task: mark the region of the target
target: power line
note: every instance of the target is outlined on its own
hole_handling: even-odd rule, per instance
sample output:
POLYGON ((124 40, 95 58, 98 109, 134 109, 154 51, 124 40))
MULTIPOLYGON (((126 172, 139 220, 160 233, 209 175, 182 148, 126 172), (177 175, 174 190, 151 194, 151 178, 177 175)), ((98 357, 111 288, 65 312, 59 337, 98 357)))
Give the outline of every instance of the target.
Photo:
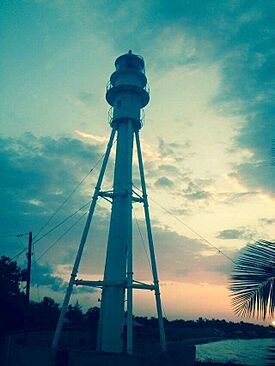
MULTIPOLYGON (((43 235, 33 242, 33 244, 35 244, 37 243, 48 235, 66 222, 84 208, 90 204, 90 200, 82 206, 64 219, 56 225, 43 235)), ((13 260, 19 256, 25 251, 28 249, 26 248, 24 248, 13 257, 10 259, 13 260)), ((83 214, 80 218, 76 223, 84 216, 83 214)), ((61 238, 57 239, 60 240, 60 239, 61 238)), ((86 212, 85 213, 86 215, 86 212)))
MULTIPOLYGON (((104 157, 105 153, 97 160, 97 161, 94 166, 90 169, 89 173, 82 179, 70 194, 63 202, 50 218, 47 221, 35 236, 36 238, 40 232, 45 228, 52 219, 60 210, 74 193, 97 166, 104 157)), ((33 244, 35 244, 36 243, 49 234, 64 223, 73 216, 90 203, 90 201, 83 206, 75 212, 63 220, 58 224, 51 229, 46 233, 34 241, 33 244)), ((113 142, 112 146, 116 143, 117 139, 113 142)))
MULTIPOLYGON (((151 264, 148 253, 145 246, 145 241, 142 234, 138 220, 136 214, 135 210, 133 210, 135 219, 137 226, 139 234, 140 235, 143 247, 143 248, 145 252, 149 267, 150 269, 151 265, 151 264)), ((163 300, 162 303, 162 309, 165 317, 167 320, 167 316, 164 308, 163 300)))
MULTIPOLYGON (((34 240, 40 234, 62 208, 83 183, 87 178, 94 170, 98 165, 105 155, 105 153, 100 156, 100 157, 96 162, 95 164, 76 186, 72 191, 55 211, 46 222, 39 230, 34 237, 34 240)), ((35 244, 52 232, 76 214, 82 209, 90 203, 90 201, 89 201, 79 209, 56 225, 46 233, 37 239, 33 241, 33 244, 35 244)), ((30 234, 28 233, 21 233, 19 234, 10 234, 0 235, 0 239, 2 238, 13 237, 17 237, 19 238, 30 234)), ((13 257, 10 259, 13 260, 20 256, 23 252, 27 250, 27 248, 25 248, 19 252, 13 257)), ((117 138, 113 143, 112 145, 116 144, 117 138)))
POLYGON ((85 213, 80 216, 74 224, 73 224, 62 234, 40 255, 35 261, 36 264, 41 258, 42 257, 54 246, 70 231, 71 231, 72 228, 77 225, 80 220, 89 212, 87 210, 85 213))
MULTIPOLYGON (((206 243, 213 248, 219 253, 221 254, 233 263, 235 263, 235 261, 229 256, 213 244, 207 239, 203 237, 203 236, 193 229, 182 220, 178 217, 176 216, 170 211, 158 202, 148 195, 148 196, 150 199, 152 201, 165 211, 167 213, 182 224, 189 230, 194 234, 204 241, 206 243)), ((136 186, 134 185, 141 193, 142 191, 142 190, 136 186)))
POLYGON ((52 228, 51 229, 36 240, 34 241, 34 245, 35 244, 41 240, 52 232, 56 229, 62 225, 71 218, 77 214, 77 213, 90 204, 90 199, 88 202, 71 214, 64 219, 52 228))
POLYGON ((139 234, 141 238, 141 243, 142 241, 143 248, 145 252, 149 266, 150 269, 151 265, 148 253, 145 246, 145 242, 142 234, 141 231, 138 220, 137 219, 136 215, 135 210, 133 210, 136 223, 139 234))
POLYGON ((9 260, 12 261, 18 257, 29 248, 26 247, 19 252, 13 257, 9 260))
POLYGON ((25 245, 23 242, 23 240, 21 236, 17 236, 18 241, 20 244, 20 245, 24 247, 25 245))
POLYGON ((64 206, 68 201, 71 197, 78 189, 97 166, 104 157, 105 155, 104 153, 97 161, 93 167, 90 170, 81 180, 72 191, 65 199, 61 204, 54 212, 46 222, 42 226, 39 230, 34 237, 34 239, 39 235, 52 220, 57 214, 64 206))

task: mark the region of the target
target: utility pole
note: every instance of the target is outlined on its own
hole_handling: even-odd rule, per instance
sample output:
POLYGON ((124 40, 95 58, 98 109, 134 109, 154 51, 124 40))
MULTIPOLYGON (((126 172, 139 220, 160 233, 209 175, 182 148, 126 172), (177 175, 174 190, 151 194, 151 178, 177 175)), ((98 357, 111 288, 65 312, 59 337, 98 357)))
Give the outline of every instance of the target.
POLYGON ((31 273, 31 266, 32 248, 32 232, 29 232, 29 237, 28 248, 27 259, 28 263, 27 268, 27 276, 26 293, 27 303, 29 306, 30 298, 30 291, 31 273))

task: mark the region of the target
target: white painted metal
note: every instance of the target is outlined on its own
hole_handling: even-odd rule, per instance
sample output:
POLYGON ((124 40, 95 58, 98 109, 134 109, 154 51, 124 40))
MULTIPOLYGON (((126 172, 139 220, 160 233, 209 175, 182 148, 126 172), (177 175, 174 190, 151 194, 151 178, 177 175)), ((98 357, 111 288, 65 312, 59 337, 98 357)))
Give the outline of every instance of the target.
POLYGON ((133 281, 133 260, 132 255, 133 257, 132 244, 132 178, 129 182, 128 187, 131 191, 130 203, 131 205, 131 215, 129 215, 128 220, 127 243, 127 353, 132 355, 133 351, 133 287, 132 289, 133 281))
POLYGON ((151 263, 154 284, 155 286, 155 291, 156 305, 159 324, 160 338, 161 346, 163 351, 166 351, 166 342, 164 329, 162 309, 161 302, 158 277, 156 260, 154 248, 150 217, 148 199, 145 180, 141 148, 139 136, 139 131, 135 131, 136 142, 139 167, 140 173, 144 204, 144 209, 146 224, 149 247, 151 263))
MULTIPOLYGON (((133 138, 134 129, 132 120, 131 119, 118 122, 118 129, 115 166, 114 181, 114 193, 109 231, 105 268, 104 277, 104 281, 108 281, 121 282, 126 281, 126 272, 127 252, 132 244, 132 229, 131 225, 132 221, 132 160, 133 138)), ((100 314, 98 345, 98 351, 122 353, 123 344, 123 328, 124 308, 125 286, 117 287, 103 287, 100 314)))
MULTIPOLYGON (((127 285, 127 352, 132 354, 132 279, 133 275, 132 260, 132 162, 134 131, 140 128, 140 110, 149 102, 149 96, 145 88, 147 80, 144 74, 144 61, 139 57, 130 53, 119 57, 116 61, 116 70, 112 75, 105 99, 113 106, 113 120, 111 124, 115 123, 118 131, 112 202, 112 207, 104 275, 104 282, 114 281, 115 283, 125 281, 127 285)), ((125 286, 103 286, 98 333, 97 351, 121 353, 123 349, 123 337, 125 286)))
MULTIPOLYGON (((111 282, 103 281, 95 281, 83 280, 79 279, 81 280, 75 280, 74 283, 77 286, 84 286, 100 288, 105 287, 111 286, 114 287, 120 287, 122 286, 127 287, 127 283, 125 282, 117 282, 109 281, 111 282)), ((142 283, 137 281, 133 281, 131 285, 132 289, 151 290, 151 291, 156 289, 154 285, 142 283)))
POLYGON ((156 262, 153 243, 141 150, 138 131, 142 126, 140 118, 140 111, 149 101, 149 93, 146 87, 147 81, 144 71, 144 63, 142 57, 132 54, 129 50, 128 54, 120 56, 116 61, 116 70, 112 75, 107 88, 106 99, 113 108, 111 124, 112 131, 85 226, 67 290, 52 345, 53 349, 57 347, 66 312, 72 291, 73 285, 81 285, 102 288, 102 295, 98 330, 97 351, 119 353, 123 352, 123 336, 125 289, 127 289, 127 353, 131 354, 133 350, 133 289, 138 289, 155 291, 156 304, 159 323, 161 347, 164 352, 166 347, 156 262), (98 197, 102 197, 112 203, 112 208, 103 281, 93 281, 77 280, 76 277, 81 258, 98 197), (146 223, 154 284, 147 284, 133 280, 132 242, 132 202, 143 203, 146 223), (101 191, 101 186, 116 131, 117 131, 117 140, 113 191, 101 191), (136 139, 139 167, 143 195, 133 194, 132 183, 132 159, 134 135, 136 139))
POLYGON ((64 299, 63 304, 57 326, 53 340, 52 345, 53 350, 57 347, 59 340, 64 321, 65 316, 70 299, 74 283, 78 270, 81 258, 86 241, 90 225, 94 212, 101 187, 106 168, 110 153, 113 143, 116 131, 113 127, 109 140, 104 158, 99 176, 89 211, 85 226, 83 232, 78 250, 73 268, 68 286, 66 292, 64 299))

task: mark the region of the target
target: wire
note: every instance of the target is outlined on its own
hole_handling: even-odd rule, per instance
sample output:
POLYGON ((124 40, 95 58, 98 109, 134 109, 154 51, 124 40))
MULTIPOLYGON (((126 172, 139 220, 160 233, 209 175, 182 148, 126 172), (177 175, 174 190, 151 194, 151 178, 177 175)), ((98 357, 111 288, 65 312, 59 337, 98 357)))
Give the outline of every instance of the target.
MULTIPOLYGON (((76 186, 73 190, 65 199, 61 204, 46 222, 39 230, 35 236, 32 238, 35 239, 39 235, 62 208, 70 198, 77 190, 81 185, 94 170, 98 165, 105 155, 105 153, 103 153, 92 168, 90 170, 82 179, 76 186)), ((35 244, 59 227, 72 217, 89 204, 90 204, 90 201, 84 205, 76 211, 63 220, 37 239, 33 241, 33 244, 35 244)), ((29 235, 29 233, 25 233, 23 234, 9 234, 0 236, 0 238, 9 237, 16 236, 14 237, 19 237, 27 235, 29 235)), ((12 260, 16 258, 22 254, 28 248, 24 248, 26 249, 20 251, 13 257, 10 259, 12 260)), ((117 139, 115 139, 112 145, 114 145, 117 141, 117 139)))
POLYGON ((27 247, 23 249, 19 252, 13 257, 9 260, 12 261, 18 257, 24 252, 28 249, 27 247))
MULTIPOLYGON (((138 231, 140 235, 143 247, 146 254, 147 259, 149 266, 150 269, 151 267, 151 265, 148 253, 145 246, 145 242, 142 234, 141 231, 138 220, 136 216, 136 214, 135 210, 133 210, 135 219, 137 225, 138 231)), ((162 303, 162 310, 165 318, 167 319, 167 317, 164 307, 163 300, 162 303)))
POLYGON ((34 237, 34 239, 39 235, 52 220, 57 214, 64 206, 72 196, 78 189, 87 178, 93 171, 104 157, 105 156, 105 152, 97 161, 93 167, 90 170, 82 179, 76 186, 72 191, 65 199, 61 204, 54 212, 46 222, 46 223, 42 225, 42 226, 34 237))
MULTIPOLYGON (((61 205, 50 218, 44 226, 44 229, 46 226, 56 214, 64 205, 72 195, 79 187, 89 175, 97 166, 104 157, 105 156, 105 152, 97 161, 93 167, 89 172, 80 182, 71 193, 63 202, 61 205)), ((49 234, 64 223, 69 219, 72 217, 87 205, 90 204, 90 201, 83 206, 75 212, 62 221, 43 235, 36 240, 34 240, 33 244, 35 244, 36 243, 49 234)), ((117 141, 117 139, 116 138, 112 145, 113 146, 117 141)), ((39 236, 38 235, 37 233, 35 237, 39 236)), ((40 233, 43 230, 39 230, 40 233)))
POLYGON ((137 219, 136 215, 135 210, 133 210, 136 223, 139 234, 141 238, 141 243, 142 241, 143 248, 145 252, 149 266, 150 269, 151 267, 151 265, 148 253, 145 246, 145 242, 143 237, 141 231, 138 220, 137 219))
POLYGON ((52 247, 56 245, 59 241, 60 240, 70 231, 71 231, 72 228, 77 225, 80 220, 86 215, 87 215, 88 211, 85 212, 85 213, 80 216, 74 224, 73 224, 61 235, 43 252, 42 253, 35 261, 36 264, 52 247))
POLYGON ((25 244, 24 244, 21 236, 17 236, 18 241, 21 245, 21 246, 25 247, 25 244))
MULTIPOLYGON (((152 201, 165 211, 167 213, 182 224, 190 231, 201 239, 211 247, 213 248, 233 263, 235 263, 235 261, 229 256, 213 244, 196 231, 193 229, 182 220, 178 217, 173 214, 173 213, 163 206, 158 202, 148 195, 148 196, 150 199, 152 201)), ((142 191, 142 190, 136 186, 134 185, 141 193, 142 191)))
POLYGON ((32 243, 35 244, 48 235, 56 229, 62 225, 71 218, 88 205, 90 204, 90 201, 89 201, 77 210, 68 216, 52 228, 51 229, 36 240, 32 243))

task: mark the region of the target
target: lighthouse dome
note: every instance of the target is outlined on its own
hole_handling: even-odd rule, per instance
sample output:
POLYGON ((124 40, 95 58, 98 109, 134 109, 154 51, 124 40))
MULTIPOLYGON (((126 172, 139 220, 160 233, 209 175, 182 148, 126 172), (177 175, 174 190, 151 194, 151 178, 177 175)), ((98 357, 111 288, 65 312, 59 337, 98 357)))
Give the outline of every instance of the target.
POLYGON ((129 69, 145 73, 145 66, 143 58, 141 56, 133 54, 131 50, 129 50, 129 52, 118 57, 115 62, 116 71, 120 71, 129 70, 129 69))

